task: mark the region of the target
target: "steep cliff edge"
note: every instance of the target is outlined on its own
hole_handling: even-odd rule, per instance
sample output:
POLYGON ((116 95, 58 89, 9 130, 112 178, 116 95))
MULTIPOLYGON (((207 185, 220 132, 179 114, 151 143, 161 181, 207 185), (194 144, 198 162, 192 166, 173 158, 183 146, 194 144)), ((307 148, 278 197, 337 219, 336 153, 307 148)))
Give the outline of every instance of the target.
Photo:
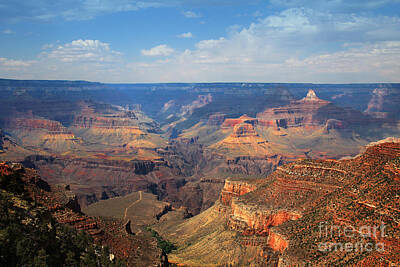
POLYGON ((334 119, 341 122, 343 129, 344 126, 353 128, 357 126, 365 126, 372 122, 371 119, 361 113, 361 112, 349 109, 341 108, 334 105, 331 102, 318 98, 314 90, 309 89, 307 96, 303 98, 304 99, 292 101, 289 105, 280 107, 267 109, 257 115, 259 125, 266 127, 284 128, 284 129, 292 127, 301 127, 311 129, 322 126, 330 119, 334 119))
POLYGON ((70 128, 76 135, 89 142, 107 145, 119 146, 123 146, 127 148, 149 148, 151 149, 165 145, 166 143, 160 136, 154 133, 159 131, 158 125, 152 120, 140 112, 125 109, 121 107, 97 103, 91 102, 80 102, 80 109, 79 113, 75 115, 74 122, 70 128))
MULTIPOLYGON (((2 241, 3 244, 7 244, 7 251, 3 250, 0 262, 5 265, 4 260, 9 264, 17 261, 21 263, 15 265, 33 265, 26 262, 30 256, 34 257, 41 247, 48 255, 46 261, 49 265, 57 266, 74 264, 72 260, 82 261, 84 265, 90 265, 93 259, 97 264, 107 266, 112 265, 110 256, 114 258, 113 262, 121 266, 157 266, 162 264, 162 251, 157 246, 157 241, 148 234, 137 236, 128 235, 121 220, 88 216, 82 213, 76 197, 70 190, 69 185, 62 184, 58 185, 50 185, 40 178, 35 170, 24 168, 19 164, 5 164, 0 162, 0 176, 1 186, 0 199, 4 205, 7 200, 2 218, 21 220, 17 228, 31 242, 25 243, 24 249, 27 249, 34 254, 25 254, 20 258, 12 258, 15 252, 20 253, 18 242, 22 244, 21 238, 16 231, 5 230, 12 225, 2 226, 2 231, 12 237, 2 241), (72 250, 69 255, 65 255, 67 250, 72 250), (18 216, 8 216, 11 214, 18 214, 18 216)), ((2 223, 7 221, 2 219, 2 223)), ((16 227, 15 222, 12 226, 16 227)))
POLYGON ((251 182, 247 181, 243 181, 230 179, 226 179, 225 182, 224 186, 220 194, 220 199, 219 197, 220 202, 226 206, 230 206, 234 197, 238 197, 240 196, 248 193, 255 190, 257 187, 255 183, 256 181, 251 182))
POLYGON ((254 128, 253 124, 246 122, 242 123, 238 123, 234 124, 233 129, 231 134, 222 140, 208 147, 212 150, 224 155, 228 158, 231 158, 237 156, 270 156, 274 155, 273 146, 269 144, 266 140, 259 135, 254 128))
POLYGON ((340 160, 300 160, 280 167, 265 179, 250 183, 246 181, 226 181, 219 201, 210 209, 170 229, 165 229, 161 224, 158 229, 168 238, 178 243, 181 248, 170 257, 173 261, 191 266, 201 265, 207 261, 214 264, 234 264, 245 266, 253 262, 263 265, 295 266, 299 265, 326 266, 336 265, 365 266, 373 266, 378 264, 395 265, 400 262, 399 195, 400 182, 399 173, 400 143, 392 139, 369 146, 364 153, 352 159, 340 160), (206 247, 213 247, 207 256, 203 250, 206 247), (224 254, 232 249, 237 257, 230 253, 224 254), (376 234, 370 233, 375 226, 376 234))
POLYGON ((180 137, 189 138, 195 138, 209 149, 215 152, 225 155, 229 158, 246 156, 251 157, 280 156, 288 161, 298 158, 340 158, 344 156, 353 156, 357 154, 361 147, 371 140, 378 140, 397 133, 398 129, 394 126, 385 125, 385 121, 374 118, 355 110, 336 106, 330 102, 319 98, 313 90, 309 90, 308 94, 302 99, 290 101, 288 105, 268 108, 253 117, 243 115, 239 117, 230 118, 216 112, 210 116, 207 122, 201 122, 182 132, 180 137), (376 130, 382 125, 382 129, 376 130))
POLYGON ((140 190, 148 190, 151 184, 157 181, 162 175, 171 176, 172 174, 168 167, 165 166, 165 163, 142 160, 121 161, 115 160, 97 159, 93 159, 70 157, 62 157, 40 156, 27 156, 23 162, 25 166, 33 167, 38 170, 41 176, 51 184, 66 183, 70 184, 71 190, 77 194, 80 205, 85 206, 102 199, 123 195, 140 190))
POLYGON ((59 122, 41 118, 40 118, 27 115, 19 117, 8 118, 5 123, 5 129, 20 142, 23 146, 52 151, 57 152, 63 152, 76 149, 81 149, 81 140, 59 122))
POLYGON ((398 103, 400 102, 400 92, 397 88, 393 88, 390 86, 381 86, 376 88, 372 91, 372 95, 367 107, 365 113, 369 114, 374 117, 386 119, 391 120, 399 120, 399 111, 400 111, 398 103))
POLYGON ((257 114, 258 122, 259 120, 260 125, 267 126, 280 127, 284 128, 300 126, 309 127, 316 126, 320 124, 320 122, 315 120, 314 116, 318 111, 321 108, 331 103, 325 100, 319 99, 316 94, 313 90, 309 90, 307 96, 300 100, 292 101, 289 105, 281 107, 273 108, 268 109, 261 113, 257 114))
POLYGON ((17 144, 17 143, 14 138, 13 138, 8 134, 6 134, 1 128, 0 131, 0 160, 7 161, 15 161, 15 162, 23 160, 26 156, 36 152, 29 149, 27 149, 17 144))

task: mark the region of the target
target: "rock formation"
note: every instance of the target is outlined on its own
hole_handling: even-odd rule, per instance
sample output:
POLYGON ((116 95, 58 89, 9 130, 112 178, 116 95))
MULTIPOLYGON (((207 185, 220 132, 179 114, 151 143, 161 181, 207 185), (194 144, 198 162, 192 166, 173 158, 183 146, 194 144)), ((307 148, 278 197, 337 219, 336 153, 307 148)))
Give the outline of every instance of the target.
POLYGON ((192 101, 190 104, 182 106, 180 112, 181 110, 181 115, 188 115, 192 114, 194 110, 205 106, 206 105, 212 102, 213 98, 211 94, 206 94, 208 95, 199 95, 196 100, 192 101))
POLYGON ((229 158, 237 156, 269 156, 273 155, 270 144, 255 131, 253 124, 249 123, 236 123, 233 127, 232 133, 227 137, 217 143, 210 146, 210 148, 217 152, 225 155, 229 158))
POLYGON ((104 193, 109 196, 113 196, 124 195, 131 192, 141 190, 146 190, 151 183, 151 178, 145 176, 152 172, 159 173, 159 168, 164 169, 164 175, 171 175, 163 162, 158 163, 151 161, 133 160, 129 162, 103 159, 71 158, 65 157, 33 156, 25 157, 23 164, 26 166, 33 167, 38 170, 41 176, 47 181, 52 184, 64 183, 66 180, 70 184, 71 190, 77 194, 80 204, 84 206, 101 199, 104 193))
MULTIPOLYGON (((33 213, 24 223, 35 222, 34 212, 33 208, 39 209, 40 213, 47 212, 60 224, 67 225, 80 231, 84 231, 90 235, 98 246, 107 246, 112 254, 120 259, 124 259, 125 263, 129 266, 157 266, 163 264, 162 259, 163 254, 161 249, 157 247, 157 242, 154 238, 144 235, 140 236, 132 235, 126 232, 124 223, 120 220, 107 218, 93 218, 86 215, 81 212, 75 195, 64 185, 50 185, 40 178, 35 170, 24 168, 19 164, 7 164, 0 162, 0 176, 13 175, 18 175, 21 179, 28 194, 34 203, 34 207, 23 207, 33 213)), ((49 224, 50 229, 53 229, 55 223, 50 221, 49 224)), ((13 199, 17 199, 16 195, 13 199)), ((22 205, 18 201, 17 204, 22 205)))
POLYGON ((227 206, 230 206, 233 198, 241 196, 257 189, 257 186, 253 183, 246 181, 244 181, 227 179, 226 178, 225 183, 220 195, 220 199, 219 199, 221 203, 227 206))
MULTIPOLYGON (((335 265, 369 266, 382 264, 386 266, 396 264, 400 261, 399 198, 398 193, 400 178, 400 143, 393 139, 368 146, 364 153, 352 159, 340 160, 302 160, 279 167, 273 174, 262 180, 227 180, 218 203, 207 211, 184 222, 175 228, 182 235, 188 234, 189 244, 184 240, 176 241, 184 246, 182 250, 170 256, 175 262, 185 264, 185 256, 193 263, 203 262, 205 259, 214 264, 248 264, 255 261, 264 266, 270 266, 279 262, 280 266, 328 266, 335 265), (208 233, 209 246, 215 249, 207 256, 202 254, 201 250, 204 233, 208 233), (237 248, 239 242, 243 247, 234 251, 238 258, 224 257, 229 243, 232 248, 237 248), (377 227, 377 234, 363 235, 362 227, 377 227), (345 235, 340 230, 344 227, 355 229, 351 235, 345 235), (219 229, 219 224, 225 224, 229 230, 219 229), (344 250, 345 243, 353 244, 351 248, 344 250), (368 250, 359 248, 365 244, 372 247, 368 250), (203 220, 203 226, 199 227, 193 226, 203 220), (222 239, 224 246, 219 248, 213 244, 221 244, 222 239), (210 216, 205 224, 205 216, 210 216), (191 227, 191 232, 184 232, 191 227), (384 251, 378 249, 383 246, 384 251), (238 234, 231 235, 232 231, 238 234), (334 246, 340 249, 335 251, 334 246)), ((168 238, 175 240, 171 232, 160 226, 168 238)))
POLYGON ((364 112, 376 118, 380 118, 393 120, 399 119, 399 106, 398 104, 400 100, 400 93, 398 89, 390 86, 381 86, 374 89, 372 93, 372 96, 368 104, 368 108, 364 112))
POLYGON ((325 124, 324 129, 324 133, 329 134, 330 130, 339 129, 344 129, 345 127, 343 122, 339 120, 333 119, 328 119, 325 124))
POLYGON ((238 124, 244 124, 242 123, 250 124, 254 126, 257 122, 257 119, 255 118, 248 117, 246 113, 238 118, 226 118, 223 123, 221 127, 222 128, 232 128, 238 124))
POLYGON ((146 117, 139 112, 135 111, 127 110, 109 105, 89 102, 80 102, 81 110, 75 117, 71 130, 83 139, 90 142, 108 145, 120 146, 124 145, 128 148, 155 148, 160 146, 164 141, 157 135, 150 133, 158 131, 157 126, 152 120, 146 117))
POLYGON ((59 152, 63 152, 74 149, 79 147, 81 140, 59 122, 41 118, 25 116, 6 119, 5 128, 14 136, 21 141, 21 145, 53 150, 59 152))
POLYGON ((217 113, 210 115, 207 122, 207 125, 212 126, 219 126, 223 124, 226 117, 226 115, 221 113, 217 113))
POLYGON ((249 137, 255 137, 259 136, 256 132, 252 124, 246 123, 235 124, 233 131, 233 136, 238 138, 249 137))
POLYGON ((313 90, 309 90, 307 96, 300 100, 291 101, 289 105, 282 107, 268 109, 261 113, 257 114, 257 117, 260 125, 270 127, 280 127, 284 128, 300 126, 309 127, 320 125, 321 121, 316 121, 315 117, 319 109, 331 103, 324 100, 319 99, 316 94, 313 90))
MULTIPOLYGON (((267 109, 257 115, 259 125, 266 127, 282 128, 301 127, 305 129, 314 129, 322 127, 329 122, 327 120, 335 120, 335 125, 341 129, 350 127, 361 126, 365 126, 373 122, 369 117, 364 115, 360 112, 355 110, 337 107, 328 101, 320 99, 313 90, 309 90, 307 96, 300 100, 291 101, 289 105, 281 107, 267 109)), ((332 121, 330 122, 332 126, 332 121)))

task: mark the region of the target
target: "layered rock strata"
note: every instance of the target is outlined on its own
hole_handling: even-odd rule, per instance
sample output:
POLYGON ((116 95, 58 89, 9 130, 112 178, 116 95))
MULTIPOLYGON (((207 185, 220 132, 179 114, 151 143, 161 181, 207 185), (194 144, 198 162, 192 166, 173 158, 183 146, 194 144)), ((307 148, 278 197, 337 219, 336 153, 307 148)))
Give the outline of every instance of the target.
POLYGON ((254 180, 227 180, 216 205, 205 213, 215 219, 207 219, 201 214, 175 227, 181 230, 196 224, 197 220, 206 221, 210 226, 205 225, 187 236, 191 243, 173 256, 179 262, 185 263, 184 255, 190 255, 191 262, 197 262, 196 253, 201 253, 200 247, 205 233, 209 233, 209 241, 224 245, 224 249, 216 247, 208 259, 217 264, 249 264, 256 261, 258 266, 324 266, 396 266, 400 261, 400 215, 399 211, 400 201, 399 194, 400 184, 400 142, 393 138, 369 145, 363 153, 351 159, 339 160, 301 160, 278 167, 276 171, 264 179, 254 180), (229 243, 232 248, 242 245, 235 253, 240 258, 236 259, 219 254, 227 249, 229 243), (220 224, 224 224, 226 228, 218 228, 220 224), (347 227, 347 235, 342 232, 347 227), (216 211, 220 216, 212 215, 216 211), (374 234, 371 229, 376 229, 374 234))
POLYGON ((302 127, 306 129, 313 129, 326 125, 326 128, 336 127, 338 129, 357 126, 364 126, 373 121, 371 119, 360 112, 350 109, 341 108, 334 105, 328 101, 320 99, 313 90, 309 90, 307 96, 300 100, 291 101, 289 105, 269 109, 257 114, 257 121, 260 126, 278 128, 302 127))
POLYGON ((244 124, 242 123, 250 124, 254 126, 257 122, 257 120, 258 119, 249 117, 247 114, 245 114, 238 118, 226 118, 221 126, 221 128, 232 128, 239 124, 244 124))

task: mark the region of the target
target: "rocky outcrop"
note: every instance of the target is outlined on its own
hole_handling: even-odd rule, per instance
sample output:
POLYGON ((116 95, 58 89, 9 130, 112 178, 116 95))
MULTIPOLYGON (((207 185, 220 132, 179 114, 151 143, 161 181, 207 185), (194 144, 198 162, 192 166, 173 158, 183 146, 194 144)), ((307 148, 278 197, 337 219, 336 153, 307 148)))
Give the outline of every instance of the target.
POLYGON ((4 163, 5 162, 0 162, 0 175, 9 175, 11 173, 11 169, 8 164, 4 163))
POLYGON ((228 159, 226 163, 226 170, 232 173, 238 174, 253 175, 266 176, 276 169, 276 167, 290 160, 278 155, 273 155, 271 156, 259 156, 261 157, 253 156, 239 156, 232 159, 228 159))
POLYGON ((81 115, 76 116, 73 124, 75 127, 86 128, 103 128, 110 129, 123 128, 128 128, 139 129, 137 118, 134 112, 130 111, 126 111, 112 114, 98 114, 91 110, 84 109, 81 115))
POLYGON ((212 126, 221 126, 223 124, 226 117, 226 114, 219 113, 215 113, 215 114, 210 115, 207 122, 207 125, 212 126))
POLYGON ((69 189, 68 185, 49 185, 39 177, 36 171, 28 168, 24 168, 19 164, 9 164, 0 163, 0 176, 13 174, 21 178, 27 191, 27 194, 32 200, 33 207, 23 207, 31 212, 32 215, 24 222, 32 222, 36 223, 36 215, 45 212, 52 217, 48 225, 49 229, 46 228, 45 234, 51 234, 50 230, 54 229, 54 220, 59 224, 63 224, 81 231, 88 233, 99 247, 103 246, 107 246, 110 251, 110 255, 115 256, 120 259, 124 259, 124 263, 128 266, 161 266, 162 250, 157 247, 157 239, 144 235, 138 237, 131 232, 127 232, 128 229, 121 220, 106 218, 100 219, 99 217, 93 218, 82 213, 74 195, 69 189), (35 212, 34 208, 39 210, 35 212))
POLYGON ((257 119, 255 118, 248 117, 247 114, 245 114, 238 118, 226 118, 221 126, 221 128, 232 128, 239 124, 244 124, 244 123, 253 125, 253 126, 257 123, 257 119))
POLYGON ((43 156, 30 156, 25 158, 23 163, 25 166, 34 167, 47 182, 56 184, 68 182, 72 191, 77 195, 80 204, 85 206, 105 197, 110 197, 127 194, 139 190, 147 190, 150 185, 154 182, 154 178, 150 178, 153 172, 158 173, 160 168, 164 168, 165 175, 170 175, 168 169, 163 162, 144 161, 137 160, 127 161, 119 161, 95 159, 51 157, 43 156))
POLYGON ((233 129, 232 133, 227 137, 216 144, 214 146, 219 147, 217 146, 222 146, 227 145, 225 146, 233 145, 231 146, 240 145, 247 145, 245 144, 254 145, 266 143, 268 142, 260 136, 255 130, 253 125, 249 123, 239 123, 234 126, 233 129))
POLYGON ((357 126, 365 126, 372 122, 372 121, 369 117, 362 114, 361 112, 350 109, 341 108, 334 105, 328 101, 320 99, 313 90, 309 90, 307 96, 300 100, 291 101, 289 105, 281 107, 271 108, 257 114, 258 124, 265 127, 272 127, 277 129, 281 128, 302 127, 306 129, 314 129, 317 127, 325 127, 327 132, 331 128, 333 127, 340 129, 357 126))
POLYGON ((383 85, 373 90, 372 95, 367 108, 364 112, 376 118, 382 119, 397 120, 399 119, 399 114, 400 108, 398 104, 400 100, 400 91, 396 88, 392 88, 390 85, 386 86, 383 85))
MULTIPOLYGON (((204 217, 202 213, 176 227, 181 230, 187 228, 188 248, 184 247, 176 255, 184 263, 184 255, 198 255, 206 232, 207 244, 214 246, 213 263, 222 265, 236 261, 218 254, 229 248, 236 248, 235 255, 240 255, 240 262, 256 262, 261 266, 309 266, 330 266, 335 265, 348 266, 370 266, 382 264, 386 266, 400 262, 400 238, 398 206, 400 205, 398 193, 400 178, 400 142, 396 139, 388 139, 367 147, 365 152, 355 158, 342 160, 300 160, 280 167, 265 179, 258 179, 250 183, 246 180, 233 182, 228 179, 216 205, 204 213, 211 218, 204 217), (366 227, 377 227, 377 234, 364 235, 366 227), (346 243, 357 244, 358 249, 343 249, 346 243), (346 236, 342 233, 347 226, 354 231, 350 235, 347 228, 346 236), (220 224, 224 224, 227 230, 221 230, 220 224), (200 221, 202 224, 199 231, 196 226, 200 221), (332 243, 338 250, 328 248, 332 243), (373 249, 359 249, 366 245, 373 249), (223 239, 223 248, 219 249, 220 244, 223 239), (378 249, 384 247, 384 253, 378 249), (322 246, 327 244, 327 250, 322 246), (194 228, 195 234, 190 233, 194 228), (241 244, 240 250, 236 245, 241 244)), ((192 262, 197 262, 195 256, 191 256, 192 262)))
MULTIPOLYGON (((315 258, 314 252, 306 252, 316 242, 326 242, 325 237, 318 234, 318 225, 321 220, 333 225, 341 225, 346 217, 346 225, 357 227, 364 225, 389 225, 398 220, 395 209, 398 202, 395 198, 383 200, 382 197, 394 194, 398 187, 398 158, 400 154, 400 143, 393 139, 388 140, 368 146, 363 154, 353 159, 340 161, 332 160, 323 160, 315 161, 303 160, 280 167, 270 176, 265 180, 264 184, 260 183, 257 189, 234 199, 231 203, 231 213, 228 223, 230 228, 240 232, 244 235, 263 235, 268 237, 268 244, 271 249, 283 253, 286 262, 293 264, 312 264, 313 260, 323 261, 325 265, 329 265, 333 259, 327 254, 322 258, 315 258), (291 256, 305 253, 302 257, 298 258, 291 256), (364 214, 367 210, 371 214, 366 218, 364 214), (368 193, 361 193, 368 189, 368 193)), ((400 234, 396 229, 384 239, 378 238, 378 241, 385 243, 386 256, 385 261, 390 262, 397 258, 398 245, 389 240, 400 234)), ((352 242, 360 242, 357 236, 352 242)), ((374 257, 376 251, 372 251, 370 255, 374 257)))
POLYGON ((346 128, 343 122, 339 120, 333 119, 328 119, 325 124, 324 129, 324 133, 329 134, 331 130, 339 129, 343 129, 346 128))
POLYGON ((280 210, 266 209, 262 207, 249 205, 236 199, 233 199, 230 206, 232 210, 228 224, 230 228, 242 233, 244 235, 258 235, 269 236, 271 228, 282 224, 287 221, 292 220, 296 220, 302 216, 298 211, 289 211, 284 209, 280 210))
POLYGON ((120 110, 112 109, 106 105, 100 106, 102 105, 94 103, 88 102, 80 102, 81 109, 80 113, 76 115, 73 123, 73 127, 79 128, 110 129, 120 129, 118 128, 131 129, 140 132, 138 119, 135 112, 127 110, 120 110))
POLYGON ((236 137, 240 138, 241 137, 254 137, 259 136, 252 125, 247 123, 242 123, 234 126, 233 132, 233 136, 236 137))
MULTIPOLYGON (((229 207, 229 209, 222 209, 221 212, 230 214, 227 224, 229 229, 239 232, 244 236, 262 236, 266 237, 268 246, 275 251, 282 252, 288 247, 288 241, 282 236, 272 229, 274 227, 282 224, 290 220, 296 220, 302 216, 300 212, 293 210, 292 211, 284 209, 278 210, 265 208, 257 205, 249 205, 242 201, 240 197, 255 191, 261 185, 260 180, 244 181, 227 179, 219 199, 221 204, 229 207)), ((254 246, 254 242, 247 244, 254 246)))
POLYGON ((162 137, 158 135, 159 129, 158 124, 139 111, 126 109, 118 106, 89 102, 80 102, 81 111, 75 115, 73 124, 70 128, 76 135, 89 142, 105 145, 119 146, 125 148, 128 152, 134 149, 154 149, 161 146, 166 142, 162 137))
POLYGON ((166 112, 170 109, 176 105, 176 101, 174 100, 169 100, 168 102, 164 103, 164 104, 161 110, 162 112, 166 112))
POLYGON ((271 145, 262 137, 257 133, 251 121, 250 123, 238 123, 234 125, 230 135, 218 142, 208 147, 216 152, 221 154, 230 159, 237 157, 241 157, 245 156, 250 157, 271 157, 274 153, 272 152, 271 145))
POLYGON ((62 185, 54 185, 50 186, 46 181, 42 180, 35 170, 23 168, 21 164, 13 164, 9 165, 0 163, 0 175, 6 175, 13 174, 19 175, 24 183, 26 189, 32 199, 33 199, 34 203, 42 205, 46 210, 50 211, 54 218, 60 223, 69 225, 79 230, 86 230, 90 235, 96 239, 101 238, 103 231, 98 226, 96 220, 93 219, 81 213, 79 204, 77 202, 76 196, 62 185))
POLYGON ((258 121, 260 125, 268 127, 286 128, 291 127, 305 126, 310 127, 318 125, 322 123, 314 118, 319 109, 331 103, 329 102, 318 98, 316 94, 313 90, 309 90, 307 96, 300 100, 292 101, 289 105, 281 107, 273 108, 268 109, 261 113, 257 114, 258 121))
POLYGON ((16 118, 8 119, 5 124, 5 127, 13 129, 24 129, 29 131, 37 129, 43 129, 48 131, 49 132, 62 132, 66 131, 66 128, 61 125, 61 123, 54 121, 43 119, 39 119, 31 118, 19 117, 21 118, 16 118))
POLYGON ((191 103, 187 105, 182 106, 180 110, 181 111, 181 115, 188 115, 192 114, 194 110, 199 108, 203 107, 212 102, 213 98, 211 94, 206 94, 208 95, 198 95, 197 99, 195 100, 191 103))
POLYGON ((13 131, 17 131, 30 132, 38 130, 41 130, 46 132, 48 136, 59 136, 60 138, 71 139, 76 139, 73 133, 63 126, 60 122, 40 118, 19 117, 7 119, 5 123, 5 127, 13 131))
POLYGON ((46 150, 50 150, 60 152, 71 150, 78 147, 81 142, 81 140, 59 122, 30 116, 24 117, 16 117, 7 119, 5 123, 5 127, 10 134, 20 141, 22 146, 28 146, 46 150))
POLYGON ((225 179, 225 183, 220 195, 220 202, 227 206, 231 206, 232 198, 240 196, 255 190, 258 187, 253 183, 252 183, 244 181, 238 181, 229 179, 225 179))

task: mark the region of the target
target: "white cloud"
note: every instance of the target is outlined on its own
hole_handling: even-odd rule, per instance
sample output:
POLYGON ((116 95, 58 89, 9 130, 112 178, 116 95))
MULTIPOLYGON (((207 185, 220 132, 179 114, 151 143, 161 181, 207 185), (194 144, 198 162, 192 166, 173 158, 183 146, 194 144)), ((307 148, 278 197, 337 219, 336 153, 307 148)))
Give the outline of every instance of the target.
POLYGON ((96 40, 74 40, 72 42, 60 45, 52 44, 43 45, 43 52, 39 54, 36 60, 20 60, 0 58, 0 76, 13 78, 36 79, 66 79, 75 80, 80 79, 94 81, 112 81, 116 82, 121 80, 124 72, 123 65, 122 54, 111 49, 109 44, 96 40))
POLYGON ((190 32, 186 32, 188 33, 183 33, 177 36, 180 38, 192 38, 193 36, 194 35, 190 32))
POLYGON ((15 32, 9 29, 6 29, 2 31, 3 34, 7 34, 7 35, 11 34, 15 34, 15 32))
POLYGON ((226 41, 226 39, 222 37, 216 40, 212 39, 208 40, 203 40, 201 41, 196 44, 196 48, 200 50, 209 49, 215 48, 219 46, 226 41))
POLYGON ((184 11, 183 14, 186 18, 200 18, 201 16, 201 15, 192 11, 184 11))
POLYGON ((154 76, 163 81, 262 81, 285 82, 367 82, 386 81, 399 82, 400 42, 400 19, 396 17, 374 16, 363 16, 339 14, 334 15, 327 12, 304 9, 292 8, 262 19, 246 28, 232 27, 228 36, 217 39, 203 40, 197 43, 194 49, 184 51, 176 54, 166 62, 155 62, 144 65, 132 64, 130 66, 142 81, 151 81, 154 76), (151 72, 151 77, 145 74, 151 72))
POLYGON ((308 57, 302 60, 290 59, 286 61, 288 68, 294 68, 300 71, 306 69, 308 77, 314 74, 320 75, 326 79, 333 79, 342 76, 349 77, 355 75, 353 82, 378 81, 385 81, 389 80, 399 82, 400 80, 397 76, 400 71, 400 41, 389 42, 380 42, 373 44, 365 44, 350 48, 350 49, 329 54, 322 54, 308 57))
POLYGON ((9 69, 18 69, 22 67, 28 67, 35 63, 35 61, 30 61, 16 60, 5 58, 0 58, 0 66, 9 69))
POLYGON ((290 8, 279 13, 262 18, 246 27, 231 27, 227 35, 219 38, 199 41, 192 49, 177 51, 165 44, 141 51, 142 55, 149 57, 141 62, 127 62, 120 53, 111 49, 111 45, 95 40, 76 40, 67 44, 46 46, 47 50, 42 53, 36 62, 29 62, 25 65, 17 60, 7 59, 0 60, 0 76, 7 77, 56 79, 83 79, 107 82, 179 82, 226 81, 303 82, 400 82, 400 18, 396 16, 361 15, 332 13, 304 8, 290 8))
MULTIPOLYGON (((98 40, 75 40, 70 43, 58 46, 51 50, 52 51, 42 53, 42 56, 52 59, 58 60, 64 62, 74 62, 78 61, 93 62, 113 62, 120 59, 121 53, 111 50, 109 44, 101 42, 98 40)), ((53 48, 51 45, 49 49, 53 48)))
POLYGON ((171 55, 174 51, 174 49, 164 44, 162 44, 154 47, 148 50, 143 49, 142 51, 141 49, 141 54, 144 56, 152 56, 150 57, 157 56, 167 56, 171 55))

